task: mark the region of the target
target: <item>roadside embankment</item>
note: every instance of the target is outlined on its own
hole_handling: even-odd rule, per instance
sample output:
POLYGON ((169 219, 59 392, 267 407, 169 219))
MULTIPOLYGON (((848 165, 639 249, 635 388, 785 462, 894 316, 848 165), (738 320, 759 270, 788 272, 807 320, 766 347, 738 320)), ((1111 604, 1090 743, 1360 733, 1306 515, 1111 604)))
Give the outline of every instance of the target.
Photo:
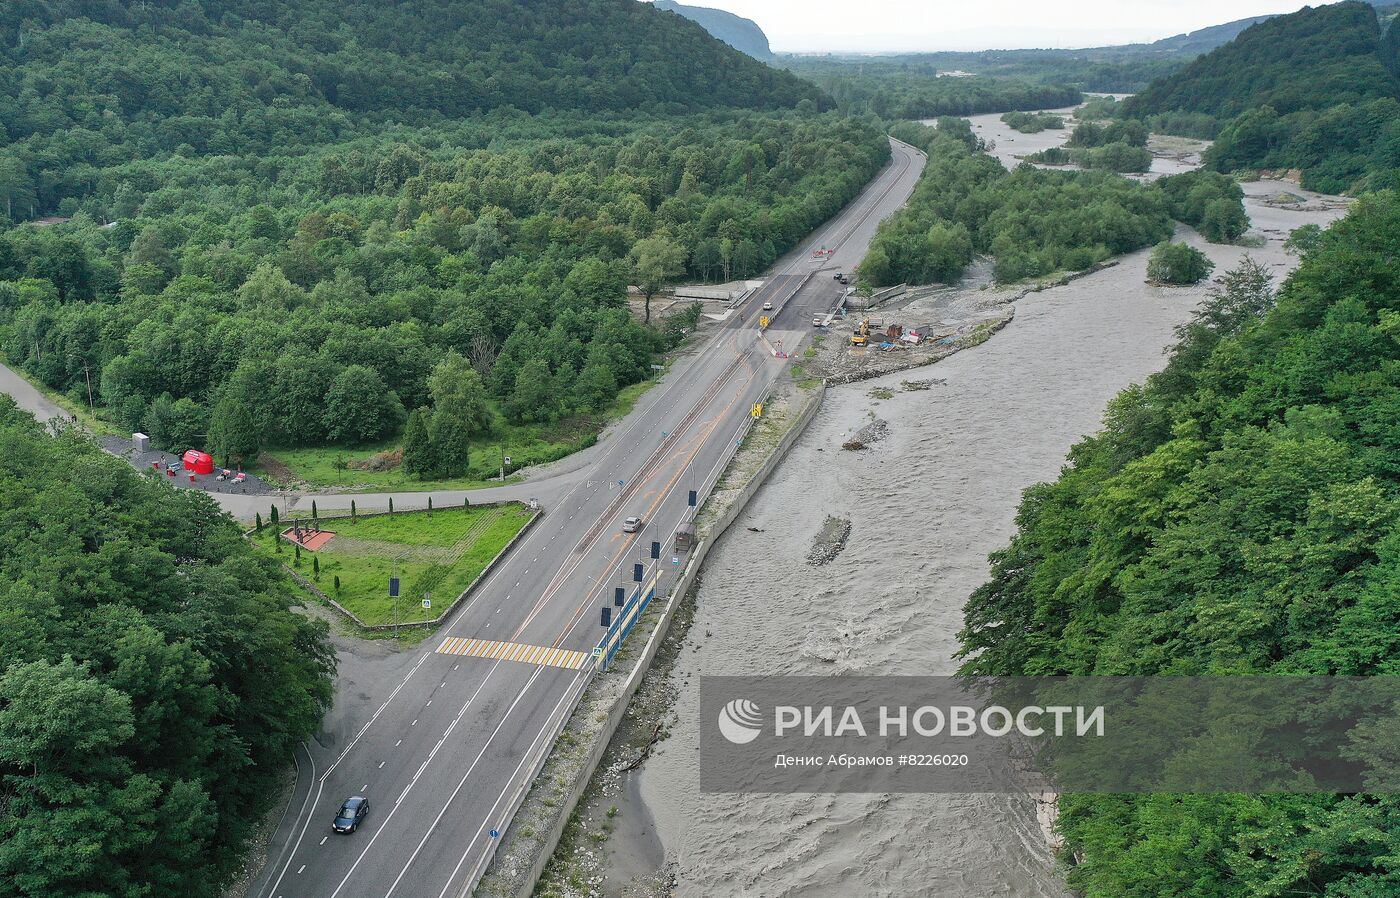
MULTIPOLYGON (((604 877, 595 850, 612 830, 613 817, 598 805, 616 794, 619 766, 632 766, 664 731, 656 711, 671 704, 663 692, 688 624, 671 631, 677 616, 687 622, 693 611, 693 590, 708 552, 757 491, 819 409, 826 387, 804 388, 784 378, 765 403, 765 413, 751 429, 696 518, 696 545, 664 601, 659 596, 607 671, 595 675, 517 811, 487 871, 476 888, 475 895, 521 898, 533 894, 538 880, 545 894, 572 895, 598 894, 604 877), (641 700, 631 701, 641 689, 641 700)), ((658 857, 641 866, 654 867, 658 857)))

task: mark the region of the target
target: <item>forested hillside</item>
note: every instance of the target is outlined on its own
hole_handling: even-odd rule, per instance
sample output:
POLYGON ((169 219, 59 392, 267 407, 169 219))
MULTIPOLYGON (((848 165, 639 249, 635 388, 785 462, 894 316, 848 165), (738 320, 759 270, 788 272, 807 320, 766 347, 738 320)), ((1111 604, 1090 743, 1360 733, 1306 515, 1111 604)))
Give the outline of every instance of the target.
POLYGON ((1351 0, 1269 19, 1244 31, 1232 42, 1194 61, 1177 73, 1157 81, 1123 104, 1122 115, 1150 120, 1155 130, 1218 138, 1205 162, 1220 171, 1248 168, 1298 168, 1304 171, 1304 185, 1328 192, 1393 185, 1400 146, 1400 81, 1397 77, 1397 50, 1393 26, 1387 35, 1374 7, 1351 0))
MULTIPOLYGON (((1182 329, 1166 369, 1120 395, 1109 407, 1104 432, 1077 445, 1058 481, 1026 491, 1011 546, 993 556, 993 577, 969 599, 962 638, 968 672, 993 675, 1217 675, 1247 673, 1354 675, 1400 675, 1400 346, 1399 193, 1388 191, 1360 199, 1345 219, 1327 231, 1277 293, 1266 269, 1248 262, 1226 276, 1224 285, 1182 329)), ((1064 795, 1059 825, 1077 862, 1069 881, 1090 898, 1289 896, 1364 898, 1400 893, 1400 802, 1386 795, 1064 795)))
POLYGON ((0 122, 6 147, 0 162, 8 214, 15 221, 54 210, 65 197, 81 197, 104 187, 104 171, 117 161, 176 153, 187 156, 283 152, 361 133, 368 123, 426 123, 498 109, 674 112, 715 107, 778 108, 823 98, 807 83, 749 58, 710 38, 699 25, 631 0, 543 0, 524 4, 498 0, 425 0, 410 6, 357 0, 299 0, 290 4, 243 0, 125 3, 108 0, 13 0, 0 6, 0 122))
POLYGON ((0 894, 7 896, 190 896, 218 896, 260 814, 270 806, 293 746, 314 731, 328 703, 333 662, 324 627, 288 610, 287 583, 274 564, 258 556, 204 492, 174 490, 133 471, 75 435, 53 439, 7 397, 0 395, 0 894))
POLYGON ((1390 61, 1382 58, 1380 27, 1373 7, 1350 0, 1270 19, 1245 30, 1236 39, 1187 65, 1181 72, 1157 82, 1125 102, 1125 115, 1140 116, 1183 110, 1204 113, 1223 119, 1266 105, 1283 114, 1347 103, 1355 103, 1400 94, 1390 61))
POLYGON ((446 477, 467 472, 470 446, 509 434, 529 446, 607 408, 621 388, 646 377, 655 351, 673 345, 680 332, 640 325, 625 308, 627 285, 754 275, 847 202, 889 156, 887 142, 874 126, 816 112, 824 98, 810 85, 725 47, 692 23, 631 0, 517 4, 436 0, 411 5, 358 2, 125 4, 27 1, 0 11, 6 68, 0 118, 13 143, 0 155, 13 220, 54 212, 74 220, 52 227, 17 224, 0 235, 0 346, 6 358, 49 386, 84 400, 89 375, 103 414, 122 429, 144 429, 164 448, 206 443, 229 461, 251 461, 266 446, 357 445, 395 438, 411 409, 426 408, 449 463, 432 466, 446 477))

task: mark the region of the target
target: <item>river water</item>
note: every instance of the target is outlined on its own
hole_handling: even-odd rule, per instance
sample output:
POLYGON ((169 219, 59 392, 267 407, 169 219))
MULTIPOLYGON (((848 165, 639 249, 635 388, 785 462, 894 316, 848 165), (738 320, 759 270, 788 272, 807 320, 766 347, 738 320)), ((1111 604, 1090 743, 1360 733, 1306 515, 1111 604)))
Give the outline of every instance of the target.
MULTIPOLYGON (((1014 321, 989 341, 928 368, 831 389, 817 418, 707 561, 691 637, 673 675, 677 687, 676 722, 629 789, 646 804, 681 896, 913 896, 1046 898, 1067 895, 1029 797, 1006 795, 705 795, 698 791, 698 680, 704 674, 946 674, 952 672, 964 601, 988 575, 987 554, 1008 542, 1022 489, 1056 476, 1071 444, 1099 428, 1104 405, 1116 392, 1160 368, 1173 331, 1204 295, 1205 288, 1145 287, 1146 251, 1125 257, 1118 266, 1019 300, 1014 321), (845 552, 824 567, 807 564, 808 550, 828 514, 852 520, 845 552), (889 421, 889 436, 865 452, 840 451, 840 444, 873 416, 889 421), (932 378, 936 383, 924 391, 901 390, 901 381, 932 378), (870 395, 882 387, 894 393, 885 400, 870 395)), ((1294 263, 1280 247, 1289 230, 1307 222, 1326 223, 1342 214, 1344 203, 1274 181, 1247 184, 1249 213, 1266 246, 1249 249, 1209 245, 1184 229, 1181 235, 1210 254, 1221 273, 1247 252, 1282 273, 1294 263), (1279 208, 1277 194, 1285 191, 1308 200, 1301 208, 1279 208)), ((981 133, 1007 145, 998 116, 980 116, 981 133)))

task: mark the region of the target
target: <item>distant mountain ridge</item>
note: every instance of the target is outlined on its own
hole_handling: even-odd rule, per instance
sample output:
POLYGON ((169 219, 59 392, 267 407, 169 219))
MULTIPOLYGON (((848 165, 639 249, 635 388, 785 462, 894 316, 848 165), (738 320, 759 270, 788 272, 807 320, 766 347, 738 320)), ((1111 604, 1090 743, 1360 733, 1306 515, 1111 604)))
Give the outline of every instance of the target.
POLYGON ((656 0, 653 4, 657 9, 670 11, 697 23, 714 37, 748 55, 767 62, 774 57, 766 34, 754 21, 723 10, 704 7, 683 5, 672 0, 656 0))
POLYGON ((1337 3, 1270 18, 1243 30, 1236 39, 1196 59, 1174 74, 1157 81, 1127 101, 1126 114, 1142 116, 1181 110, 1225 119, 1267 105, 1281 114, 1398 95, 1400 87, 1390 69, 1394 66, 1374 7, 1353 0, 1337 3))
MULTIPOLYGON (((1202 54, 1218 48, 1237 37, 1249 27, 1285 14, 1269 14, 1236 20, 1161 39, 1148 44, 1134 45, 1158 50, 1175 51, 1192 54, 1202 54)), ((1394 6, 1395 0, 1362 0, 1381 11, 1394 6)))
POLYGON ((1161 39, 1144 46, 1154 49, 1196 54, 1208 52, 1232 40, 1249 27, 1275 17, 1272 15, 1262 15, 1233 21, 1161 39))

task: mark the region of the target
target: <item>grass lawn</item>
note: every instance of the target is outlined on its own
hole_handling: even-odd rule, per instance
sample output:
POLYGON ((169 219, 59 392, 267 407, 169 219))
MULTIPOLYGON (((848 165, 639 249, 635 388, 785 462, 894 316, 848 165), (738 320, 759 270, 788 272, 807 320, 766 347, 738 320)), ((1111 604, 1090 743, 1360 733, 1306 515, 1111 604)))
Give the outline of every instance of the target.
POLYGON ((370 492, 401 490, 469 489, 496 483, 503 454, 512 457, 509 471, 557 460, 592 445, 603 428, 611 421, 625 416, 654 381, 647 381, 624 388, 611 406, 603 413, 581 417, 551 425, 512 426, 499 423, 495 434, 472 445, 467 477, 427 480, 406 474, 398 467, 384 471, 363 470, 352 466, 401 447, 399 438, 370 446, 273 449, 264 452, 264 462, 270 457, 272 464, 259 464, 249 470, 274 483, 302 482, 310 489, 338 487, 351 491, 370 492))
MULTIPOLYGON (((402 592, 398 600, 398 621, 407 622, 435 619, 481 572, 490 561, 530 520, 531 511, 512 505, 446 509, 353 519, 344 517, 321 520, 323 527, 337 535, 318 552, 302 551, 299 563, 295 559, 295 546, 283 539, 280 560, 290 565, 367 624, 392 624, 395 619, 394 602, 388 595, 389 577, 397 572, 402 592), (424 593, 431 593, 432 609, 422 608, 424 593), (319 578, 314 573, 314 559, 319 561, 319 578), (335 589, 335 577, 340 579, 340 589, 335 589)), ((276 531, 269 525, 253 538, 264 551, 276 551, 276 531)))

